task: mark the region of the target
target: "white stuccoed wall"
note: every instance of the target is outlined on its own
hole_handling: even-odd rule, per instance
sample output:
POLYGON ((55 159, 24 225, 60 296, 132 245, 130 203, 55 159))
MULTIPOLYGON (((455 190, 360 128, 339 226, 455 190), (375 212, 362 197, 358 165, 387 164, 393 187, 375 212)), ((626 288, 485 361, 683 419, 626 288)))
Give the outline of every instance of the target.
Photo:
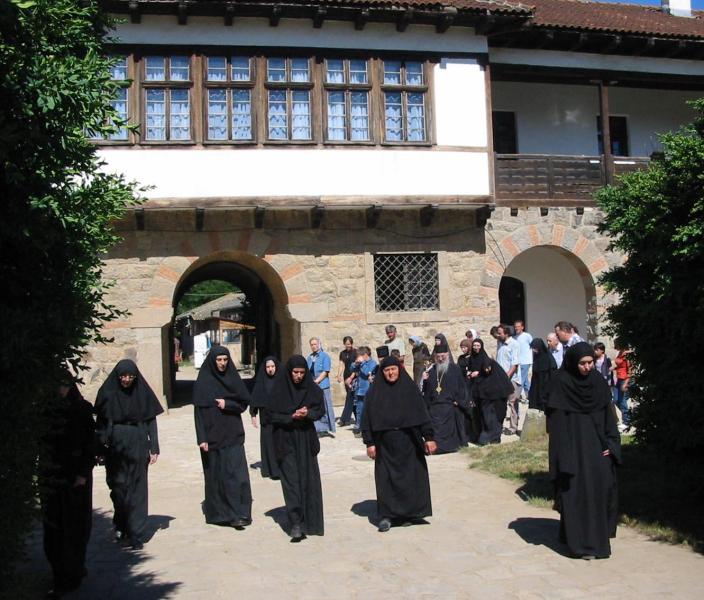
MULTIPOLYGON (((596 117, 599 113, 598 87, 593 85, 568 85, 497 81, 492 84, 493 110, 516 111, 518 147, 519 153, 594 155, 598 153, 596 126, 596 117)), ((610 114, 628 117, 630 156, 648 156, 659 147, 657 134, 673 130, 690 121, 694 114, 685 102, 698 98, 700 94, 693 92, 632 88, 621 88, 614 86, 609 88, 610 114)))

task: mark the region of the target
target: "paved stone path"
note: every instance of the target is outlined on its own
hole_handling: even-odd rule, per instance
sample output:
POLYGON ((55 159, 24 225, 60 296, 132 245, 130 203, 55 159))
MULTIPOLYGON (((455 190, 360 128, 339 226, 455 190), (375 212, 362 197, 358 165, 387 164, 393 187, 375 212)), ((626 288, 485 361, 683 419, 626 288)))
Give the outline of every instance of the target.
MULTIPOLYGON (((381 535, 370 522, 375 512, 373 465, 349 429, 338 430, 337 437, 323 439, 320 461, 324 495, 326 534, 292 545, 277 522, 285 519, 280 483, 262 479, 257 470, 250 470, 254 499, 252 526, 243 531, 206 525, 201 514, 202 474, 193 429, 192 407, 186 405, 158 418, 162 455, 150 472, 150 529, 153 537, 141 552, 122 549, 112 540, 111 521, 112 511, 102 467, 95 470, 94 503, 96 510, 87 566, 89 574, 80 590, 66 598, 96 599, 305 598, 438 598, 517 599, 608 598, 703 598, 699 575, 704 566, 704 558, 684 548, 652 542, 631 530, 620 528, 611 559, 590 562, 565 558, 556 542, 558 520, 555 512, 526 505, 515 493, 515 485, 468 468, 467 456, 459 454, 429 458, 434 514, 427 525, 397 528, 381 535)), ((34 574, 37 593, 49 584, 49 570, 41 554, 41 537, 36 533, 30 541, 30 562, 24 567, 34 574)), ((250 464, 259 460, 258 433, 248 425, 246 450, 250 464)))

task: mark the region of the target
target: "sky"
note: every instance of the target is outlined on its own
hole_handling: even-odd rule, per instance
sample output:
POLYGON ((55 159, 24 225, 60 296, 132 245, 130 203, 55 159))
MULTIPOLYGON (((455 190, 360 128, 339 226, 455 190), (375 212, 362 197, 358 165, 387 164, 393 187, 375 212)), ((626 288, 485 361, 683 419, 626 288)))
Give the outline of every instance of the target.
MULTIPOLYGON (((626 3, 631 4, 654 5, 658 6, 661 4, 660 0, 598 0, 603 2, 626 3)), ((692 0, 692 8, 695 9, 700 10, 704 9, 704 0, 692 0)))

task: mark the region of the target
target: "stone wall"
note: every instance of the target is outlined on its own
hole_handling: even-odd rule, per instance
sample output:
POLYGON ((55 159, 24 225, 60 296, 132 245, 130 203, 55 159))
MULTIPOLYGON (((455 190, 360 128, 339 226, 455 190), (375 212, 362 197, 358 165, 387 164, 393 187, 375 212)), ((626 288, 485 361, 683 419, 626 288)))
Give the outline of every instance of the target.
MULTIPOLYGON (((592 316, 590 327, 598 328, 597 317, 610 300, 593 281, 601 272, 621 259, 607 250, 608 241, 595 232, 599 217, 597 210, 587 208, 582 216, 573 209, 550 209, 547 216, 541 216, 538 208, 522 209, 512 218, 509 208, 497 208, 484 229, 477 228, 472 210, 441 209, 430 226, 421 227, 417 210, 384 210, 375 228, 367 228, 363 211, 351 209, 327 210, 319 228, 312 230, 306 210, 268 210, 261 230, 253 227, 251 210, 206 210, 203 231, 196 232, 194 210, 146 210, 144 231, 135 230, 133 216, 118 224, 125 241, 106 258, 105 279, 114 282, 107 299, 130 315, 105 327, 114 340, 111 344, 89 348, 87 359, 91 370, 85 392, 90 399, 115 362, 126 355, 136 360, 159 396, 168 391, 168 377, 163 376, 168 355, 162 349, 173 314, 173 302, 179 283, 200 266, 215 261, 236 261, 256 272, 269 287, 274 301, 276 321, 281 325, 283 355, 308 351, 308 338, 318 335, 333 358, 333 373, 337 370, 337 357, 344 335, 352 335, 357 343, 374 347, 384 342, 384 324, 394 323, 404 339, 416 334, 430 344, 436 332, 445 332, 454 352, 469 326, 479 330, 484 337, 499 318, 498 289, 500 278, 513 257, 529 247, 548 245, 569 256, 593 296, 584 307, 592 316), (410 252, 438 251, 441 310, 436 312, 381 314, 375 312, 372 261, 374 252, 410 252)), ((340 386, 335 386, 338 402, 342 396, 340 386)))

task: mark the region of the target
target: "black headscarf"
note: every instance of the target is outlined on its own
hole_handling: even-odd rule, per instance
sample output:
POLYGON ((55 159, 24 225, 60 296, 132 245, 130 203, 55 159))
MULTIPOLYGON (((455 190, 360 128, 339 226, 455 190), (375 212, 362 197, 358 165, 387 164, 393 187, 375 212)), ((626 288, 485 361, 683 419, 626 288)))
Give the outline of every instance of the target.
POLYGON ((123 359, 117 363, 99 390, 97 395, 94 409, 99 418, 116 423, 136 423, 149 420, 162 413, 163 409, 155 394, 140 372, 135 363, 129 359, 123 359), (123 388, 120 383, 119 376, 129 374, 135 376, 129 388, 123 388))
MULTIPOLYGON (((455 363, 454 359, 453 354, 450 348, 449 349, 449 344, 446 337, 443 333, 437 333, 434 337, 435 340, 441 340, 441 345, 443 344, 447 347, 447 351, 449 354, 449 363, 455 363)), ((432 360, 434 361, 437 351, 436 349, 439 344, 435 343, 432 352, 432 360)))
POLYGON ((213 408, 217 407, 215 399, 220 398, 240 401, 246 405, 250 402, 250 397, 245 385, 234 366, 229 350, 222 346, 212 346, 200 370, 194 387, 193 400, 194 405, 203 408, 213 408), (220 372, 216 363, 216 357, 225 355, 229 358, 225 372, 220 372))
POLYGON ((472 339, 471 346, 472 346, 470 356, 470 372, 478 371, 482 374, 485 374, 485 370, 491 366, 491 360, 484 348, 484 342, 480 338, 472 339), (479 352, 475 352, 474 347, 475 342, 481 345, 479 352))
POLYGON ((252 393, 252 398, 251 407, 255 409, 261 409, 267 407, 276 380, 283 378, 285 374, 282 369, 280 361, 275 356, 267 356, 262 362, 261 366, 256 376, 254 387, 252 393), (273 360, 276 369, 274 375, 269 376, 266 370, 266 363, 273 360))
POLYGON ((481 345, 481 350, 476 354, 473 347, 470 368, 472 372, 478 371, 480 375, 473 380, 472 393, 475 400, 492 401, 507 398, 514 390, 513 385, 508 377, 506 373, 496 361, 490 358, 484 349, 484 344, 482 340, 478 338, 473 340, 473 344, 478 341, 481 345))
POLYGON ((283 414, 292 414, 299 408, 323 402, 323 393, 310 373, 306 359, 300 355, 295 355, 290 357, 286 364, 285 372, 281 378, 275 378, 267 408, 273 412, 283 414), (298 384, 294 384, 291 375, 294 368, 301 368, 305 370, 304 379, 298 384))
POLYGON ((544 371, 549 371, 557 368, 557 366, 554 358, 548 349, 544 341, 540 338, 534 338, 530 343, 530 348, 538 351, 537 353, 533 353, 533 362, 532 366, 533 372, 544 371))
POLYGON ((599 372, 593 369, 584 377, 579 373, 578 364, 580 360, 586 356, 595 357, 593 349, 587 342, 579 342, 567 350, 564 356, 563 368, 556 371, 552 377, 547 407, 549 408, 581 413, 591 413, 602 409, 611 402, 611 395, 608 385, 599 372))
POLYGON ((364 420, 369 423, 370 430, 374 432, 415 427, 430 421, 430 417, 425 403, 418 387, 410 377, 396 357, 390 356, 381 361, 380 371, 365 397, 364 420), (399 377, 395 383, 389 383, 383 375, 383 370, 390 366, 397 366, 399 370, 399 377))

